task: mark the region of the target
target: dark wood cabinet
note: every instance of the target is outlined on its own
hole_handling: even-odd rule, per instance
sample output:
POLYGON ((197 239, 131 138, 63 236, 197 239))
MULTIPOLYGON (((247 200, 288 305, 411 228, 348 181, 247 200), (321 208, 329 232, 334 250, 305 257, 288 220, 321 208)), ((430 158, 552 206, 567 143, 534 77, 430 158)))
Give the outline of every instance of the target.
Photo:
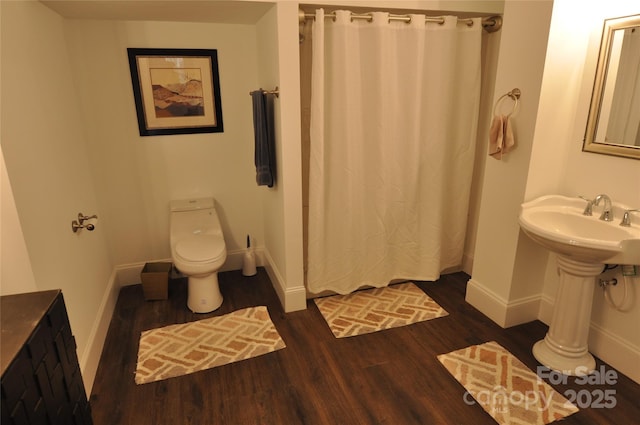
POLYGON ((18 424, 28 424, 69 425, 92 424, 90 408, 86 395, 76 352, 76 344, 70 326, 62 292, 57 290, 5 296, 0 297, 1 351, 1 425, 18 424))

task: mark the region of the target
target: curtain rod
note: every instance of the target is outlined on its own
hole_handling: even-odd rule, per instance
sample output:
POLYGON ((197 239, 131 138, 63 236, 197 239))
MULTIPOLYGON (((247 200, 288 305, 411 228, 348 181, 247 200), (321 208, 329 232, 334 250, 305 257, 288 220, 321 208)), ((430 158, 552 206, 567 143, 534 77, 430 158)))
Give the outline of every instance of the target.
MULTIPOLYGON (((498 15, 482 18, 482 25, 484 30, 489 33, 497 31, 502 27, 502 16, 498 15)), ((389 14, 389 20, 403 21, 408 23, 412 20, 410 15, 403 15, 389 14)), ((303 23, 308 19, 315 19, 315 14, 306 13, 302 10, 299 10, 299 22, 303 23)), ((373 19, 372 14, 368 13, 356 14, 358 13, 351 13, 351 19, 364 19, 369 21, 373 19)), ((443 16, 430 17, 426 15, 425 22, 434 22, 442 25, 445 21, 443 16)), ((473 26, 473 20, 469 18, 458 18, 458 21, 464 23, 469 26, 473 26)), ((324 18, 330 18, 335 19, 336 15, 335 12, 324 13, 324 18)))

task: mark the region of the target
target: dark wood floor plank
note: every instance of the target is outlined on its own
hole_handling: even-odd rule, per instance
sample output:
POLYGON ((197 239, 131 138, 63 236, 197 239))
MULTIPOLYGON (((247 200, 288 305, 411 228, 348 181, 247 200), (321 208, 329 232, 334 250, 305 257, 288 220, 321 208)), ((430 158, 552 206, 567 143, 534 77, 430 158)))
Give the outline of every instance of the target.
MULTIPOLYGON (((240 272, 219 273, 224 302, 220 310, 207 314, 193 314, 186 306, 186 279, 171 282, 168 300, 144 301, 141 285, 122 287, 110 327, 90 399, 95 425, 115 425, 306 424, 312 425, 357 424, 466 424, 491 425, 496 423, 479 405, 466 403, 464 397, 465 390, 439 363, 437 355, 488 341, 497 341, 535 372, 538 364, 530 352, 533 343, 544 336, 547 327, 538 321, 506 329, 501 328, 464 301, 468 275, 460 273, 443 276, 438 282, 415 282, 419 287, 449 312, 448 316, 408 326, 356 337, 335 339, 313 301, 309 301, 307 310, 285 314, 264 270, 260 268, 257 277, 243 277, 240 272), (139 336, 142 331, 172 324, 190 322, 257 305, 267 305, 271 318, 286 344, 286 348, 273 353, 177 378, 141 385, 134 384, 139 336)), ((572 378, 563 383, 552 386, 561 393, 571 389, 575 391, 615 390, 617 405, 612 409, 587 408, 565 419, 561 424, 637 424, 640 417, 640 386, 621 374, 616 385, 581 385, 572 378)), ((599 361, 608 370, 613 369, 599 361)))

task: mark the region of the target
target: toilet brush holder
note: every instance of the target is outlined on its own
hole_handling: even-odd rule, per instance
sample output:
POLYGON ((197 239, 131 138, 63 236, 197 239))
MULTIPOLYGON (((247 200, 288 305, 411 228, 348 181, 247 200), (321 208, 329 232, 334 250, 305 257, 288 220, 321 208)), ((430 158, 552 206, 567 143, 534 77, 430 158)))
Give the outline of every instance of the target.
POLYGON ((253 276, 257 274, 255 253, 251 246, 250 239, 249 235, 247 235, 247 249, 244 255, 243 264, 242 274, 245 276, 253 276))

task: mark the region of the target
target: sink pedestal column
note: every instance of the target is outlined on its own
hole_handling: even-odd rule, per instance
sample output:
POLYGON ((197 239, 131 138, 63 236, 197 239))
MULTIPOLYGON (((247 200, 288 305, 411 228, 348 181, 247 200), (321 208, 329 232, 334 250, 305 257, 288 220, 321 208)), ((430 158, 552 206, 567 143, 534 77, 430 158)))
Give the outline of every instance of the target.
POLYGON ((549 368, 567 375, 587 375, 595 369, 595 360, 589 352, 587 343, 590 325, 591 310, 596 277, 602 272, 604 265, 580 262, 563 256, 557 257, 560 279, 557 295, 555 301, 551 323, 548 331, 544 339, 537 342, 533 348, 533 355, 540 363, 549 368))

